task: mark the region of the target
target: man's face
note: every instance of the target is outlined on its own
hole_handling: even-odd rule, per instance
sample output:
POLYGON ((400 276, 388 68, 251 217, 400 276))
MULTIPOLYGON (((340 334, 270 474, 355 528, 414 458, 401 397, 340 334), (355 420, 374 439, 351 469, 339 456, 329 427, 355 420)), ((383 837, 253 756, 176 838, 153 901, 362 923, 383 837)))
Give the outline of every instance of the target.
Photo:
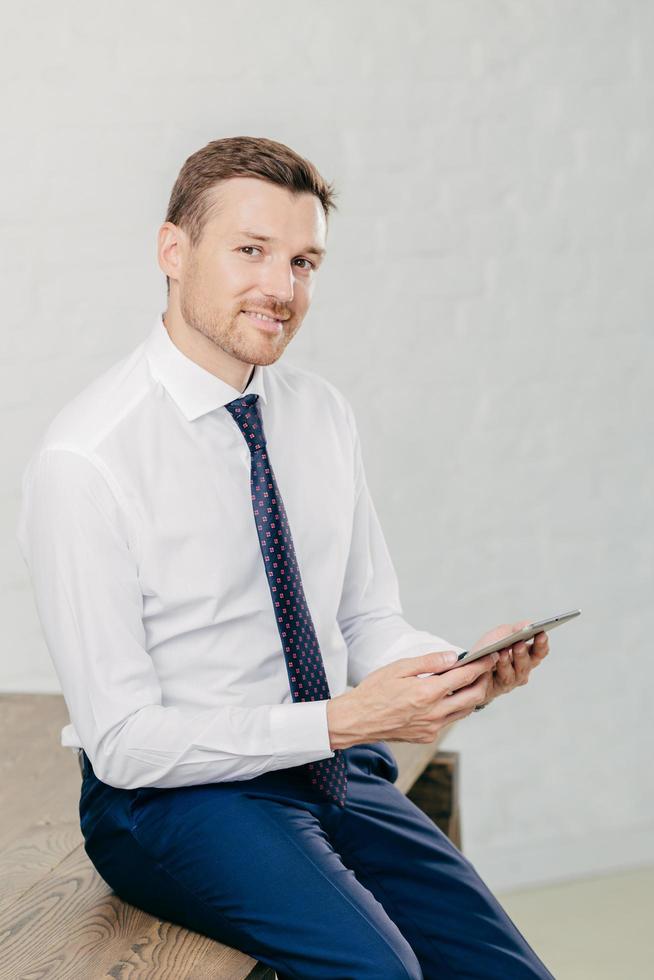
POLYGON ((309 307, 326 238, 326 220, 320 200, 311 193, 293 194, 285 188, 257 178, 237 177, 221 182, 213 192, 219 210, 209 217, 197 248, 190 249, 187 236, 182 233, 177 279, 179 309, 185 322, 203 334, 229 355, 246 364, 268 365, 277 360, 299 328, 309 307), (266 314, 276 321, 257 319, 252 311, 266 314), (267 242, 256 236, 266 236, 267 242))

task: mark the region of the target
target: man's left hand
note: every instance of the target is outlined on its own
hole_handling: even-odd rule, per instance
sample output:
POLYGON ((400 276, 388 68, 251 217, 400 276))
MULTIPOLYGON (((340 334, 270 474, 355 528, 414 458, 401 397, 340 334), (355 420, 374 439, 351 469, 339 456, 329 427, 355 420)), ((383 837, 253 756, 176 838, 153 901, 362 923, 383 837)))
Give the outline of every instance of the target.
MULTIPOLYGON (((494 668, 487 672, 487 688, 483 704, 487 704, 499 695, 508 693, 516 687, 527 684, 532 670, 542 662, 549 652, 548 634, 540 631, 531 641, 521 641, 502 651, 494 668)), ((503 624, 484 634, 472 649, 473 652, 504 637, 530 624, 531 620, 525 620, 510 624, 503 624)))

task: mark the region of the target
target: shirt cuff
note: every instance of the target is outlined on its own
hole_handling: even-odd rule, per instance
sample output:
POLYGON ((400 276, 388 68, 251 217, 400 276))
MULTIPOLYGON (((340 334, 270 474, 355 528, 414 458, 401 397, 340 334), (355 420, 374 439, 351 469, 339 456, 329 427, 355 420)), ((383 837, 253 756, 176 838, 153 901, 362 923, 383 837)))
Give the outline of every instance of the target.
POLYGON ((327 713, 328 699, 319 701, 295 702, 271 706, 270 718, 273 753, 290 760, 289 766, 335 756, 330 744, 327 713))

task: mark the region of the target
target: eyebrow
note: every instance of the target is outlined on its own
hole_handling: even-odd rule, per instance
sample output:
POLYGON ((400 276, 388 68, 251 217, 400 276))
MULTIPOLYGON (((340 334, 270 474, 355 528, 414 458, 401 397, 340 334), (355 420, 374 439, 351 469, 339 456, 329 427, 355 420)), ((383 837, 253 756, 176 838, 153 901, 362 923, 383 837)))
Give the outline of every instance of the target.
MULTIPOLYGON (((236 232, 236 235, 248 237, 260 241, 265 242, 276 241, 272 236, 266 236, 250 230, 242 230, 236 232)), ((313 254, 320 257, 324 257, 326 254, 326 250, 316 245, 314 245, 302 250, 309 254, 313 254)))

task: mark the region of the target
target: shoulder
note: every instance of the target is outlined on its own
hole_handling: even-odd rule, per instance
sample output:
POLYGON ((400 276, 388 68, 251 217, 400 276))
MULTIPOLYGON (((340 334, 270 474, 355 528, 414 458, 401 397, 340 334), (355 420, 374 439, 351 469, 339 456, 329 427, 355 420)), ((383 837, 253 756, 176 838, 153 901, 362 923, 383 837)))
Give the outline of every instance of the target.
POLYGON ((43 431, 25 464, 21 480, 24 501, 37 492, 51 500, 67 501, 71 507, 81 504, 81 494, 98 501, 101 494, 121 499, 122 493, 112 465, 116 446, 125 442, 125 434, 134 429, 134 415, 153 388, 141 342, 136 349, 116 362, 91 381, 59 409, 43 431))
POLYGON ((353 412, 348 398, 335 384, 317 372, 297 365, 289 361, 280 361, 271 366, 269 376, 271 384, 275 388, 274 397, 280 396, 303 403, 307 407, 316 407, 333 415, 335 419, 344 423, 351 427, 353 422, 353 412))
POLYGON ((128 424, 130 417, 150 391, 150 378, 142 345, 143 343, 92 380, 58 410, 43 432, 36 452, 57 448, 65 448, 90 456, 94 455, 103 441, 123 425, 128 424))

